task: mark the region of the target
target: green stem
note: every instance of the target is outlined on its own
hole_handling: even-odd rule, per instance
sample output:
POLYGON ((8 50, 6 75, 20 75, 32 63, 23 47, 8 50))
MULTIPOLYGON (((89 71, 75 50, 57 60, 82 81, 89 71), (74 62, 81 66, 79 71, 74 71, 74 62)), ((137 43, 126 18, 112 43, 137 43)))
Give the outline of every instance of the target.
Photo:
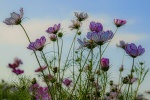
MULTIPOLYGON (((70 47, 68 55, 67 54, 67 59, 66 59, 63 71, 62 78, 62 80, 64 76, 64 72, 66 68, 66 67, 69 57, 70 53, 72 48, 77 35, 77 33, 76 33, 70 47)), ((78 30, 77 31, 78 33, 78 30)))
MULTIPOLYGON (((50 67, 49 69, 50 65, 49 67, 47 60, 43 51, 41 51, 42 54, 44 58, 43 57, 45 64, 46 62, 46 64, 48 68, 49 74, 51 74, 50 71, 50 67)), ((51 69, 52 69, 52 68, 51 67, 51 69)))
MULTIPOLYGON (((45 81, 48 87, 49 93, 51 93, 50 88, 50 87, 47 81, 44 73, 43 70, 41 71, 45 81)), ((22 25, 21 23, 20 25, 24 31, 26 35, 26 36, 30 43, 31 43, 31 41, 25 29, 22 25)), ((37 55, 35 51, 33 51, 37 61, 41 69, 42 69, 41 65, 38 59, 37 55)))
POLYGON ((131 84, 131 80, 133 76, 133 72, 134 62, 134 57, 133 60, 131 71, 129 78, 129 84, 127 94, 126 100, 128 100, 128 95, 130 88, 131 84))
POLYGON ((78 81, 83 70, 87 60, 88 60, 89 54, 90 56, 90 50, 85 61, 83 65, 83 67, 82 67, 80 72, 74 85, 70 95, 69 97, 70 99, 74 91, 78 81))

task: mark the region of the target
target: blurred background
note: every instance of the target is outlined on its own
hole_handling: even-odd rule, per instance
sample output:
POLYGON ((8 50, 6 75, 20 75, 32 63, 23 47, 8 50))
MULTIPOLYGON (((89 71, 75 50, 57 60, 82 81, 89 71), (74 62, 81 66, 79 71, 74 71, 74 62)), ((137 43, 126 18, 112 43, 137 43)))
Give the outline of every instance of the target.
MULTIPOLYGON (((126 24, 118 30, 116 35, 113 39, 105 53, 103 57, 109 58, 112 66, 110 71, 112 74, 111 79, 117 79, 119 74, 119 67, 121 66, 121 62, 123 54, 122 50, 116 47, 116 44, 119 44, 119 41, 122 40, 129 43, 134 43, 137 45, 142 45, 145 49, 146 52, 141 56, 135 59, 137 64, 139 60, 140 61, 144 61, 146 66, 144 67, 149 68, 150 66, 150 24, 150 19, 149 21, 150 15, 149 11, 150 9, 150 5, 149 7, 150 1, 148 0, 141 1, 129 0, 100 0, 96 1, 78 0, 42 0, 44 1, 30 0, 1 0, 0 3, 0 80, 3 79, 8 82, 16 78, 16 77, 7 66, 9 63, 13 63, 14 58, 16 57, 20 58, 23 62, 23 64, 20 68, 26 71, 25 72, 24 75, 29 75, 33 77, 38 76, 34 72, 35 69, 39 67, 37 62, 34 56, 31 51, 27 49, 28 44, 29 44, 27 39, 23 31, 20 26, 9 26, 4 24, 3 22, 5 19, 10 17, 10 13, 14 12, 19 13, 20 8, 23 7, 24 11, 24 19, 22 23, 29 35, 32 41, 43 36, 47 36, 47 42, 49 42, 48 34, 44 31, 49 27, 55 24, 61 23, 62 32, 66 33, 64 43, 65 46, 63 50, 66 51, 65 49, 68 47, 71 40, 75 33, 75 31, 69 31, 71 30, 67 27, 72 24, 70 20, 75 19, 74 12, 88 12, 89 18, 83 23, 82 32, 82 37, 84 38, 86 34, 89 30, 89 24, 91 21, 100 22, 103 24, 104 30, 111 30, 114 32, 116 28, 113 22, 113 20, 116 18, 128 20, 126 24)), ((132 62, 131 58, 126 54, 124 64, 125 71, 123 75, 125 75, 130 72, 132 62)), ((143 84, 141 85, 140 92, 141 93, 145 91, 150 90, 149 81, 150 83, 150 73, 148 73, 143 84)))

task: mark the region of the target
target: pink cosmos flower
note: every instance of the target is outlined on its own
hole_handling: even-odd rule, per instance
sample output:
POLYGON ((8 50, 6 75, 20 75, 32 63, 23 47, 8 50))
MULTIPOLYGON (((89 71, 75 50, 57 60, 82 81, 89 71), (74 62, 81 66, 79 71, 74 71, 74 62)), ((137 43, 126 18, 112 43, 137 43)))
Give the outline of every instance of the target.
POLYGON ((33 92, 36 99, 37 100, 51 100, 51 97, 49 93, 48 92, 48 88, 46 87, 39 86, 39 84, 35 84, 31 85, 29 89, 31 93, 32 92, 33 92))
POLYGON ((91 22, 90 23, 89 27, 92 32, 96 32, 97 33, 103 31, 103 27, 101 23, 97 22, 97 23, 93 21, 91 22))
POLYGON ((55 34, 59 31, 61 26, 60 23, 57 25, 56 24, 52 27, 50 27, 45 31, 50 34, 55 34))
POLYGON ((11 17, 10 18, 6 18, 5 21, 2 21, 7 25, 17 25, 21 23, 24 12, 23 13, 23 8, 20 9, 20 14, 18 14, 15 12, 11 13, 11 17))
POLYGON ((116 27, 119 27, 127 23, 127 21, 126 20, 114 19, 114 24, 115 22, 116 27))
POLYGON ((39 68, 34 71, 36 72, 40 72, 46 69, 48 67, 46 66, 42 67, 39 67, 39 68))
POLYGON ((130 82, 132 84, 138 80, 138 78, 132 78, 130 82))
POLYGON ((128 44, 125 46, 125 50, 128 55, 134 58, 136 58, 138 56, 142 55, 145 51, 144 47, 143 49, 141 45, 138 46, 138 47, 133 43, 130 44, 128 44))
POLYGON ((103 71, 108 71, 109 67, 109 59, 107 58, 103 58, 100 60, 101 68, 103 71))
POLYGON ((80 13, 76 12, 75 11, 75 16, 76 16, 78 21, 83 21, 87 19, 88 18, 88 14, 83 12, 80 13))
POLYGON ((36 50, 41 51, 42 51, 45 43, 46 41, 46 39, 43 35, 40 39, 36 39, 36 41, 35 42, 31 42, 27 48, 31 50, 38 51, 36 50))
POLYGON ((13 69, 17 69, 15 68, 19 67, 20 64, 24 64, 23 63, 20 59, 16 58, 14 59, 14 63, 11 64, 10 62, 8 65, 8 67, 13 69))
POLYGON ((84 38, 83 41, 79 39, 76 40, 79 42, 80 46, 78 49, 82 48, 83 47, 87 47, 88 49, 92 49, 96 47, 97 45, 97 44, 90 40, 86 40, 86 38, 84 38))
POLYGON ((68 27, 72 30, 75 29, 79 29, 81 25, 81 22, 77 20, 70 20, 72 21, 72 25, 71 25, 68 27))
POLYGON ((103 45, 105 43, 109 40, 113 38, 114 35, 112 31, 110 30, 105 31, 101 32, 102 31, 98 32, 88 32, 87 34, 87 38, 94 41, 95 43, 99 45, 103 45))
POLYGON ((24 70, 16 69, 14 69, 11 71, 17 75, 23 74, 24 72, 24 70))
POLYGON ((50 34, 50 40, 52 41, 56 41, 57 37, 55 34, 50 34))
POLYGON ((66 85, 68 87, 72 82, 73 81, 67 78, 63 80, 64 85, 66 85))
POLYGON ((126 48, 124 47, 128 44, 126 43, 122 40, 121 40, 119 45, 117 44, 116 46, 121 48, 124 49, 126 48))

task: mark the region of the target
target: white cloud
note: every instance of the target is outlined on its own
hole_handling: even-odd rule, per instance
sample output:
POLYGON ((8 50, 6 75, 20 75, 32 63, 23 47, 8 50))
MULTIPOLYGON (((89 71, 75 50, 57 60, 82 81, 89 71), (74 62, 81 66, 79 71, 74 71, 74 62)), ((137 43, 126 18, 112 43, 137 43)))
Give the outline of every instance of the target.
MULTIPOLYGON (((28 34, 31 39, 31 41, 35 41, 36 38, 39 38, 44 35, 45 36, 48 38, 48 35, 45 31, 48 27, 53 26, 55 24, 61 23, 61 28, 63 28, 64 33, 69 33, 70 35, 68 36, 73 35, 70 33, 74 33, 74 31, 69 31, 71 30, 67 27, 71 24, 72 24, 70 20, 66 20, 48 19, 37 19, 29 20, 27 19, 22 23, 28 33, 28 34)), ((28 44, 28 41, 23 31, 20 26, 11 26, 9 27, 3 23, 1 24, 0 25, 1 29, 0 30, 0 42, 1 44, 16 45, 28 44)), ((99 17, 93 16, 89 17, 89 19, 83 23, 83 26, 81 30, 85 36, 89 29, 89 25, 90 21, 101 22, 103 24, 104 30, 115 30, 115 25, 113 25, 113 19, 111 17, 103 15, 102 17, 102 15, 99 17)), ((112 42, 116 44, 120 40, 124 40, 128 42, 138 41, 138 40, 142 39, 147 36, 141 35, 135 35, 134 33, 130 33, 124 32, 124 34, 117 34, 113 40, 112 42)), ((130 20, 129 19, 128 24, 132 24, 136 22, 134 20, 130 20)))

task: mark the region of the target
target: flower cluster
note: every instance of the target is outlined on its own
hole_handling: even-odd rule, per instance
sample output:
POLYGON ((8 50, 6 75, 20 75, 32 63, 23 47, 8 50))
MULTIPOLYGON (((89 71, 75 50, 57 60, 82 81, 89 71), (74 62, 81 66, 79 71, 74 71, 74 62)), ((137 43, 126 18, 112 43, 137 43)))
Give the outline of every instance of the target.
MULTIPOLYGON (((129 55, 133 60, 130 72, 128 75, 124 76, 122 74, 125 68, 124 64, 125 54, 123 56, 121 66, 119 69, 119 77, 116 85, 114 81, 110 80, 110 65, 111 67, 110 61, 111 59, 104 57, 107 55, 103 55, 109 45, 109 44, 114 37, 116 33, 119 28, 127 23, 127 20, 118 19, 114 19, 114 23, 116 27, 116 31, 114 32, 110 30, 104 30, 103 25, 101 22, 90 21, 89 25, 89 29, 86 33, 86 36, 82 39, 81 35, 82 31, 81 27, 84 21, 89 17, 87 13, 81 12, 75 12, 75 19, 70 21, 72 21, 72 25, 69 26, 70 29, 76 31, 69 50, 68 54, 66 55, 67 50, 63 51, 63 33, 59 30, 61 30, 61 24, 55 24, 51 27, 47 28, 46 32, 48 33, 50 41, 54 42, 53 43, 53 49, 50 49, 50 52, 45 50, 46 37, 42 36, 40 39, 36 39, 35 42, 31 42, 29 37, 25 29, 21 23, 23 15, 23 8, 20 9, 20 14, 14 13, 16 12, 11 13, 11 17, 5 19, 4 23, 8 25, 20 25, 23 29, 30 43, 27 48, 28 49, 33 50, 37 61, 40 67, 33 72, 38 72, 39 77, 42 77, 42 81, 48 86, 45 87, 38 84, 35 78, 31 81, 26 81, 29 82, 28 86, 24 86, 25 81, 20 84, 24 85, 20 87, 23 90, 29 87, 30 97, 32 96, 34 100, 78 100, 76 99, 85 100, 87 99, 92 100, 137 100, 143 99, 143 95, 138 95, 139 86, 140 86, 149 70, 149 69, 146 70, 143 62, 141 62, 136 67, 135 61, 137 57, 144 54, 145 50, 141 45, 137 46, 133 43, 127 43, 122 40, 117 47, 123 49, 125 53, 129 55), (137 87, 132 85, 137 81, 137 87), (80 46, 76 45, 77 40, 80 46), (70 78, 63 78, 67 76, 70 78), (41 52, 35 52, 39 50, 41 52), (40 66, 44 64, 46 66, 40 66), (66 72, 70 70, 70 73, 66 72), (57 42, 55 46, 55 41, 57 42), (109 91, 108 86, 110 89, 109 91)), ((12 72, 19 75, 25 72, 19 69, 20 64, 22 64, 22 60, 15 58, 13 63, 9 63, 8 67, 12 69, 12 72)), ((47 45, 52 43, 48 43, 47 45)))
POLYGON ((30 93, 31 91, 33 95, 36 100, 51 100, 51 97, 48 93, 48 88, 46 87, 39 86, 39 84, 34 84, 32 85, 31 85, 29 89, 30 91, 30 93))
POLYGON ((20 64, 24 64, 23 63, 20 59, 16 58, 15 58, 13 63, 9 63, 8 66, 8 67, 12 69, 13 70, 11 71, 17 75, 23 74, 24 72, 25 71, 18 68, 20 65, 20 64))

